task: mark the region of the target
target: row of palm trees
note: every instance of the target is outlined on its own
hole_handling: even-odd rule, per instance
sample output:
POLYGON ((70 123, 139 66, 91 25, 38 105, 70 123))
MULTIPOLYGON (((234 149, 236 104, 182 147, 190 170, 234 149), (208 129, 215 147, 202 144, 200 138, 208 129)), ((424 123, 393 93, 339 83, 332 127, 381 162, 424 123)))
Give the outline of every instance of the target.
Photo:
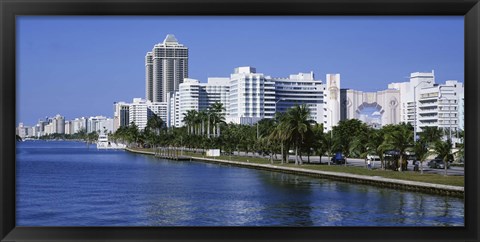
POLYGON ((193 110, 188 110, 184 116, 183 121, 187 127, 188 134, 193 135, 200 135, 202 136, 207 135, 207 137, 218 137, 220 134, 220 124, 225 123, 225 116, 223 104, 219 102, 215 102, 206 110, 199 111, 193 110))
MULTIPOLYGON (((323 124, 319 124, 310 119, 310 112, 306 105, 295 106, 289 109, 284 113, 277 113, 273 119, 263 119, 254 125, 244 125, 229 123, 225 123, 224 106, 220 103, 216 103, 204 111, 188 110, 183 119, 185 126, 180 128, 167 128, 162 119, 155 115, 150 117, 144 130, 139 130, 133 123, 127 127, 122 127, 115 132, 111 138, 124 142, 131 146, 147 146, 151 147, 160 146, 184 147, 200 149, 219 148, 225 153, 243 152, 247 154, 255 152, 268 156, 271 163, 278 159, 282 164, 289 161, 289 151, 293 151, 295 164, 300 165, 304 163, 304 158, 306 154, 308 163, 311 155, 317 155, 321 157, 326 155, 330 157, 337 152, 341 152, 348 157, 366 158, 367 155, 376 155, 381 159, 381 169, 406 170, 407 154, 414 153, 420 162, 423 174, 423 162, 430 156, 435 154, 446 162, 452 160, 452 145, 450 140, 442 141, 443 131, 436 127, 427 127, 420 133, 420 137, 415 143, 413 137, 413 128, 410 124, 386 125, 379 129, 375 129, 356 119, 343 120, 330 131, 324 132, 323 124), (276 155, 280 153, 280 160, 276 155)), ((463 153, 463 144, 460 149, 463 153)))

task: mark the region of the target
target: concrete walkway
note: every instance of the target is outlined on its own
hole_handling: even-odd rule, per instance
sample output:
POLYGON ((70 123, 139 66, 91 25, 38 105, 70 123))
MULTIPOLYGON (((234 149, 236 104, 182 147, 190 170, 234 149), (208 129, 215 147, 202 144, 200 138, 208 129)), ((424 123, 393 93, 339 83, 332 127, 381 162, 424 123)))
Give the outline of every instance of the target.
MULTIPOLYGON (((376 176, 366 176, 347 173, 315 170, 307 169, 299 167, 285 167, 269 164, 261 164, 245 162, 222 160, 211 158, 207 158, 191 157, 192 160, 196 160, 244 167, 266 170, 284 172, 294 174, 304 175, 338 180, 357 183, 375 185, 383 187, 398 188, 406 190, 418 191, 439 194, 455 196, 460 197, 464 197, 464 187, 428 183, 387 178, 376 176)), ((148 151, 140 151, 127 148, 126 150, 131 152, 152 155, 154 155, 154 152, 148 151)))

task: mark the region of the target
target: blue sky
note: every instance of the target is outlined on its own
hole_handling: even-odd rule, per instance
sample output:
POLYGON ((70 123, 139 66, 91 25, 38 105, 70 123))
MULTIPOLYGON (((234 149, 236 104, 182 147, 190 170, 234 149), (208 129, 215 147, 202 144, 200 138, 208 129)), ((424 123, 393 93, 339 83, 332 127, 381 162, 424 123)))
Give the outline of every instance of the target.
POLYGON ((338 16, 296 17, 292 16, 272 17, 100 17, 85 16, 81 17, 23 16, 17 18, 17 122, 33 125, 41 118, 62 114, 67 120, 83 116, 103 115, 113 117, 113 101, 131 101, 133 97, 145 97, 145 74, 144 59, 146 52, 151 50, 156 43, 162 42, 167 34, 174 34, 179 42, 189 47, 189 77, 206 83, 208 77, 228 77, 237 66, 255 66, 258 72, 275 77, 286 77, 291 74, 314 71, 316 79, 325 80, 326 73, 341 73, 341 87, 367 91, 385 90, 388 83, 406 81, 411 72, 435 70, 436 82, 441 83, 451 79, 464 82, 464 21, 462 16, 434 17, 350 17, 338 16))

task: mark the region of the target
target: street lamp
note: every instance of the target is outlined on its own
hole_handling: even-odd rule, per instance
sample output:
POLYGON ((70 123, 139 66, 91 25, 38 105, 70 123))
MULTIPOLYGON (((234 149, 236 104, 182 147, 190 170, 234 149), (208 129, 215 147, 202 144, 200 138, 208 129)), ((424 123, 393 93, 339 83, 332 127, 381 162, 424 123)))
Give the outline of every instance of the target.
POLYGON ((414 135, 413 140, 414 138, 414 145, 416 142, 417 136, 416 132, 417 126, 417 109, 416 92, 416 88, 421 84, 425 82, 430 83, 430 81, 424 80, 415 85, 413 89, 414 93, 414 135))
POLYGON ((283 100, 286 100, 283 98, 281 98, 275 102, 275 111, 274 116, 277 111, 277 103, 283 100))

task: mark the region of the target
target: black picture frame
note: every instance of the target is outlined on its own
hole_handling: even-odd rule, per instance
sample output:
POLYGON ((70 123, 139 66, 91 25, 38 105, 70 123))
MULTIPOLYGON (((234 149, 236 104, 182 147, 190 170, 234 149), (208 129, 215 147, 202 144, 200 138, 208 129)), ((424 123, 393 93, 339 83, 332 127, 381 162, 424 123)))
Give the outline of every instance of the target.
POLYGON ((147 0, 70 0, 66 1, 50 0, 0 0, 1 35, 0 52, 1 56, 0 109, 0 236, 1 241, 308 241, 473 241, 478 241, 480 229, 478 225, 479 213, 478 207, 479 195, 479 183, 478 176, 480 172, 478 163, 479 151, 479 124, 480 91, 479 87, 480 27, 480 5, 478 0, 302 0, 282 0, 272 1, 232 0, 228 1, 214 0, 163 0, 159 1, 147 0), (21 15, 218 15, 383 15, 463 15, 465 19, 465 129, 466 158, 465 173, 466 180, 465 191, 465 227, 346 227, 164 227, 15 227, 15 220, 15 102, 16 98, 15 71, 15 17, 21 15))

